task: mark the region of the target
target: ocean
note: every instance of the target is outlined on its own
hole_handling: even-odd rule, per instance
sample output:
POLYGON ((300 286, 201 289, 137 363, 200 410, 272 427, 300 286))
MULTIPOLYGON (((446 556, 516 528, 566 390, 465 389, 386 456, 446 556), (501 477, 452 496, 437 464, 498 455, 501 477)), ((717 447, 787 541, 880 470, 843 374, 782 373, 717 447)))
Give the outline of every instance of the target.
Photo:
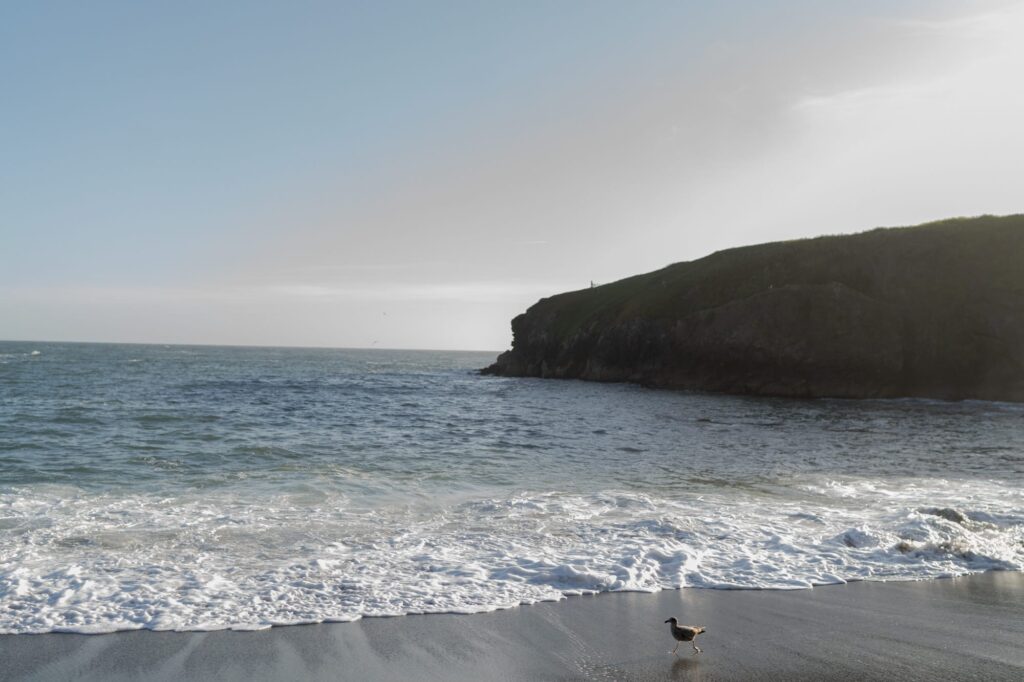
POLYGON ((655 591, 674 588, 795 589, 859 580, 913 580, 1024 568, 1024 405, 984 402, 793 400, 660 391, 629 385, 478 376, 475 370, 492 362, 496 353, 1 342, 0 347, 0 633, 244 629, 420 613, 472 613, 608 591, 655 591))

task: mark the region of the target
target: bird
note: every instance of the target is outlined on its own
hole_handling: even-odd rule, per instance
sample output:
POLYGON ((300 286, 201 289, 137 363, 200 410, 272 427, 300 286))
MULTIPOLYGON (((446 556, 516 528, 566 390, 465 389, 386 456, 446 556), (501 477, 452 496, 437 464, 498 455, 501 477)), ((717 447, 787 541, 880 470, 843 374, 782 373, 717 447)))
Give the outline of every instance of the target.
POLYGON ((702 626, 678 625, 676 617, 671 617, 664 622, 670 624, 670 631, 675 640, 677 640, 676 646, 671 653, 677 655, 676 653, 679 643, 684 641, 691 642, 695 653, 701 653, 702 651, 694 641, 697 635, 705 632, 706 628, 702 626))

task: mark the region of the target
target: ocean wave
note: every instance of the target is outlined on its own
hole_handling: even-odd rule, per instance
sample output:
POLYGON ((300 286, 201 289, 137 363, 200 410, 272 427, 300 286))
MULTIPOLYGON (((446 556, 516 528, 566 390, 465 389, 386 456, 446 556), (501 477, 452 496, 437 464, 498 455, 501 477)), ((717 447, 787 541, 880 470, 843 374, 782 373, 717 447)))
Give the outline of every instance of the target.
POLYGON ((856 580, 909 580, 953 576, 990 570, 1024 570, 1024 499, 1018 487, 996 481, 821 479, 794 486, 786 496, 730 491, 664 497, 614 490, 588 494, 525 491, 494 497, 425 499, 370 508, 355 506, 346 496, 323 492, 280 494, 260 498, 228 492, 174 496, 89 494, 72 486, 35 486, 4 490, 0 496, 0 524, 9 540, 0 549, 0 633, 81 632, 96 633, 130 629, 175 630, 244 629, 420 613, 474 613, 599 592, 702 588, 731 589, 797 589, 856 580))

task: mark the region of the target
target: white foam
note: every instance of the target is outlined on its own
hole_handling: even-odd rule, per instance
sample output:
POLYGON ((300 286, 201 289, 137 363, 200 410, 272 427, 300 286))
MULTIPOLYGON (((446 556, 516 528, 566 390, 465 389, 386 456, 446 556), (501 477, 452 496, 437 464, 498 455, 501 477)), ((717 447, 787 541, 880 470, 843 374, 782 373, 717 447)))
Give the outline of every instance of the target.
POLYGON ((280 495, 263 499, 227 493, 185 497, 90 495, 71 487, 40 486, 10 490, 0 496, 0 513, 5 541, 0 546, 0 632, 107 632, 126 629, 181 630, 242 629, 415 613, 470 613, 606 591, 654 591, 679 587, 796 589, 855 580, 905 580, 957 575, 994 569, 1024 570, 1024 492, 1000 481, 888 481, 852 479, 807 481, 785 495, 729 491, 714 494, 657 496, 615 491, 587 495, 527 492, 496 498, 423 502, 370 509, 352 508, 344 497, 327 495, 312 504, 307 497, 280 495))

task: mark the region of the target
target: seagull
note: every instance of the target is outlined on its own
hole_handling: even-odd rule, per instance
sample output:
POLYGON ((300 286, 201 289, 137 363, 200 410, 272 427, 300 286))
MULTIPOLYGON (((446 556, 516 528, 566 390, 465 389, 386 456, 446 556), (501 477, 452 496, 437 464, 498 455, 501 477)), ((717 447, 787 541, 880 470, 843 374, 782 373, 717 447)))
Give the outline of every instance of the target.
POLYGON ((670 652, 676 655, 679 642, 686 641, 692 643, 695 654, 702 651, 694 642, 696 636, 706 631, 706 628, 701 626, 678 625, 676 617, 672 617, 665 621, 665 623, 670 623, 670 630, 672 635, 677 642, 676 647, 670 652))

